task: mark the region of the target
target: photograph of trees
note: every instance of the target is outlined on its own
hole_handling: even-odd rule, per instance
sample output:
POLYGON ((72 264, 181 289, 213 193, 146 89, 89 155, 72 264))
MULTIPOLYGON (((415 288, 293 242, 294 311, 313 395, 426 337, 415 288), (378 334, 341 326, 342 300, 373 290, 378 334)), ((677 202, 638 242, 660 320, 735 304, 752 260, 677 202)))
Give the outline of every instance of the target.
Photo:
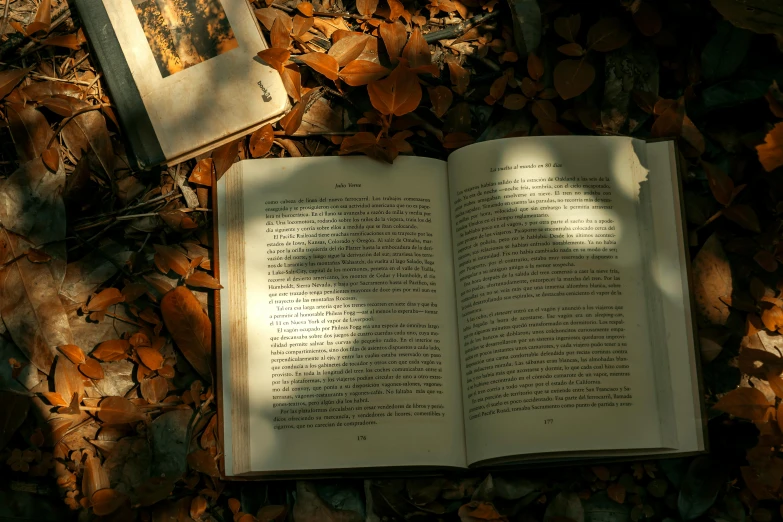
POLYGON ((163 78, 236 48, 238 44, 226 15, 219 0, 135 0, 135 9, 161 74, 163 78))

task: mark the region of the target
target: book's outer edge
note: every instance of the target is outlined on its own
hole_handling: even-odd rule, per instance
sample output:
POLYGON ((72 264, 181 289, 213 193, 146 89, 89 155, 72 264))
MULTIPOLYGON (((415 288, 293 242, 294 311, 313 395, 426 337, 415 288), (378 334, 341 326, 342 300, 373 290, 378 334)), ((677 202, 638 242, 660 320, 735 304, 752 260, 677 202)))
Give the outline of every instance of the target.
POLYGON ((118 114, 123 133, 130 149, 129 158, 136 169, 145 170, 167 161, 152 123, 105 8, 103 0, 74 0, 88 37, 88 42, 97 59, 118 114))
MULTIPOLYGON (((223 384, 222 345, 222 334, 221 311, 220 290, 216 288, 213 292, 214 311, 213 346, 213 357, 215 357, 214 367, 216 371, 216 383, 217 431, 218 467, 221 479, 232 479, 225 474, 224 431, 223 384)), ((215 279, 220 280, 220 264, 218 214, 217 179, 214 167, 211 174, 212 185, 210 194, 211 198, 213 220, 212 225, 212 258, 211 262, 215 279)))

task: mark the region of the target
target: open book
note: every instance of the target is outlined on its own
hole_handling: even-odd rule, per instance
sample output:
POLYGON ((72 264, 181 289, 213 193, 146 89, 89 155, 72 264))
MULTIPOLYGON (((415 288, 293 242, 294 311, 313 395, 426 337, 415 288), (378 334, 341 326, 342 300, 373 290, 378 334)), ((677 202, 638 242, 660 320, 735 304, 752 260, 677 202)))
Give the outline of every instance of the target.
POLYGON ((220 417, 225 476, 265 476, 389 468, 458 468, 584 458, 648 457, 704 451, 705 444, 675 149, 672 141, 648 142, 623 137, 525 137, 473 144, 452 153, 447 161, 401 156, 390 166, 360 156, 249 160, 237 163, 217 182, 217 256, 221 284, 217 329, 220 417))

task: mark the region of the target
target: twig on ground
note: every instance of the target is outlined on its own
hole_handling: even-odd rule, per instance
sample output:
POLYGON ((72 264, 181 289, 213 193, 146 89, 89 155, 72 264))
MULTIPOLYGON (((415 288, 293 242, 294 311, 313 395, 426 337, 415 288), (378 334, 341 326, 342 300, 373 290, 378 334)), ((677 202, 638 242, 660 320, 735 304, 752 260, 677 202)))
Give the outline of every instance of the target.
POLYGON ((500 11, 496 10, 490 13, 484 13, 473 17, 458 24, 453 25, 445 29, 434 31, 424 35, 424 38, 427 43, 433 43, 443 39, 455 38, 460 36, 475 26, 482 24, 499 15, 500 11))

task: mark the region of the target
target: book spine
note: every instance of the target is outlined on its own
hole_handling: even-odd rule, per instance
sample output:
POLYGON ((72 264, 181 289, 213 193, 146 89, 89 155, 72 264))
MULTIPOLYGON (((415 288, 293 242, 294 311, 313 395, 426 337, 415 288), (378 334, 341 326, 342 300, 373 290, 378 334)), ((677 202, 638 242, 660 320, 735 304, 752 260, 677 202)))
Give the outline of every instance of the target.
POLYGON ((121 128, 130 148, 129 158, 135 168, 144 170, 163 163, 166 159, 152 123, 147 112, 142 98, 115 33, 104 5, 104 0, 74 0, 93 52, 97 58, 109 91, 112 97, 112 103, 118 112, 121 128))

